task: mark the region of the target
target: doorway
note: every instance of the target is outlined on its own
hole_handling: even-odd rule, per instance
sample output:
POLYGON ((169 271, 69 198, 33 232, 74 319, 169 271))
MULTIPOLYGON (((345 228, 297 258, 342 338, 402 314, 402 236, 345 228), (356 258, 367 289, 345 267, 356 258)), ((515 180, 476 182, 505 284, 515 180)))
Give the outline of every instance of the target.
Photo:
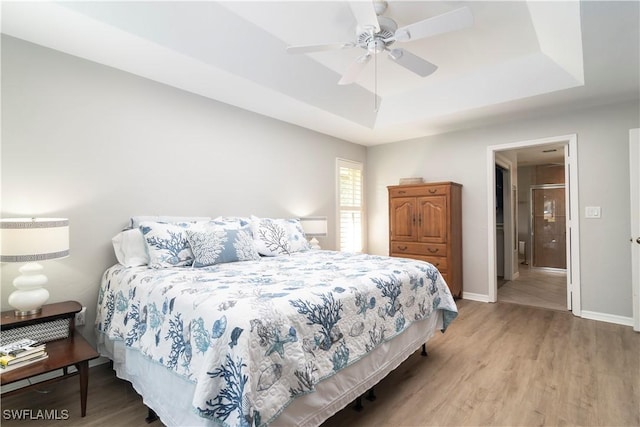
MULTIPOLYGON (((567 310, 566 239, 566 217, 564 159, 564 151, 561 145, 554 149, 546 147, 547 156, 543 157, 537 155, 541 148, 509 151, 509 155, 516 159, 518 182, 516 188, 520 193, 518 208, 522 211, 520 216, 521 220, 516 222, 515 231, 516 236, 525 236, 519 242, 521 261, 517 267, 518 273, 514 278, 507 280, 498 279, 498 301, 558 310, 567 310)), ((500 239, 495 243, 500 247, 500 239)), ((498 250, 498 262, 500 261, 500 255, 498 250)))
MULTIPOLYGON (((543 152, 553 149, 564 153, 563 163, 565 176, 564 189, 555 189, 555 193, 564 191, 564 204, 556 198, 555 209, 552 213, 553 203, 547 203, 547 220, 551 219, 551 214, 556 222, 561 221, 565 216, 565 237, 559 240, 557 229, 554 242, 553 227, 548 227, 550 234, 547 246, 556 251, 564 251, 564 270, 554 264, 551 268, 539 269, 530 268, 534 257, 531 238, 522 238, 516 231, 516 247, 518 251, 526 252, 527 257, 520 263, 515 263, 519 271, 514 276, 518 280, 529 280, 538 283, 541 278, 533 276, 540 271, 559 274, 557 278, 549 277, 551 281, 560 281, 565 284, 559 289, 566 297, 560 306, 572 311, 577 316, 581 315, 580 301, 579 252, 571 248, 579 248, 579 234, 577 163, 577 135, 562 136, 491 146, 487 148, 487 168, 491 172, 487 174, 487 188, 495 188, 495 167, 497 156, 504 154, 510 155, 516 152, 531 150, 543 152), (558 210, 558 204, 564 205, 564 209, 558 210)), ((497 223, 495 208, 496 204, 496 196, 492 194, 489 201, 488 268, 489 283, 488 302, 498 301, 497 258, 497 237, 495 232, 497 223)), ((517 187, 517 207, 513 208, 517 216, 516 224, 522 221, 523 211, 525 216, 529 209, 523 210, 521 205, 523 189, 517 187)), ((542 206, 542 222, 544 225, 544 195, 540 202, 542 206)), ((515 169, 516 180, 519 172, 519 165, 515 169)), ((529 199, 529 187, 525 193, 529 199)), ((536 257, 536 261, 543 262, 543 260, 536 257)))

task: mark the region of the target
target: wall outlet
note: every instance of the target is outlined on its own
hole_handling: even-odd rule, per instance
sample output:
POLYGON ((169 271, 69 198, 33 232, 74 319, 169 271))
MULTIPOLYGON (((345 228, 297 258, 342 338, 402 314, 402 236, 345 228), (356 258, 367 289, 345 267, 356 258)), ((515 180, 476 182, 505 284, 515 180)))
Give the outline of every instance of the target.
POLYGON ((81 311, 75 314, 75 325, 77 326, 81 326, 85 325, 86 321, 86 307, 82 307, 81 311))

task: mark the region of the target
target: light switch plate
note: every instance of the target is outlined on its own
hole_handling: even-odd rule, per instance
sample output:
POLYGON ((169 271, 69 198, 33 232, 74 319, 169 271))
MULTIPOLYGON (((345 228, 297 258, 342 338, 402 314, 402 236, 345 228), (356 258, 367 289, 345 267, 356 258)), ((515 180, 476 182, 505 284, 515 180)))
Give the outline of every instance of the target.
POLYGON ((598 207, 589 206, 585 208, 585 217, 588 218, 601 218, 601 207, 597 206, 598 207))

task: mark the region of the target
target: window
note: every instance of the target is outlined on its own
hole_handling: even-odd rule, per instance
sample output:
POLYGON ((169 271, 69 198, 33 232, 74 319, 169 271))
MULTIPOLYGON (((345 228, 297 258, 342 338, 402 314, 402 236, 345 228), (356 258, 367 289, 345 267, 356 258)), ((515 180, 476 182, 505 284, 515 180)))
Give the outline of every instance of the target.
POLYGON ((360 252, 363 250, 363 228, 364 224, 363 183, 363 164, 361 163, 341 159, 337 159, 337 166, 338 224, 338 233, 339 251, 360 252))

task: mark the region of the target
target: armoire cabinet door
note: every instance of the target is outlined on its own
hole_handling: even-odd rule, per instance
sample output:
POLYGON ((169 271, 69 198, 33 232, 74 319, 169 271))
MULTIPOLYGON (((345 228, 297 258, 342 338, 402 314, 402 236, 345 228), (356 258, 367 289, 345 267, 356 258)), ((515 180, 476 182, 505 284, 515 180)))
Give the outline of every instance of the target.
POLYGON ((447 195, 440 195, 436 196, 417 197, 418 211, 418 241, 428 243, 446 243, 448 226, 447 222, 448 218, 447 195))
POLYGON ((415 226, 417 220, 416 216, 417 213, 415 208, 416 198, 414 197, 403 197, 399 198, 395 198, 390 200, 390 230, 391 238, 396 241, 416 241, 417 235, 417 230, 415 226))

